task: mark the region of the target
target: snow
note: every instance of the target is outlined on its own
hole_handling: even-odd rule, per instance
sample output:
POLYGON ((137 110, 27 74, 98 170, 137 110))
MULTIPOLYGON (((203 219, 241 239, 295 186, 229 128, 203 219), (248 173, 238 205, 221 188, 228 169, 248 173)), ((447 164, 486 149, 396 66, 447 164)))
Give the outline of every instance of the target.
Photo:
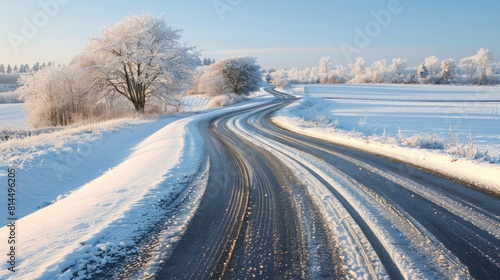
POLYGON ((191 95, 183 97, 180 101, 180 112, 195 112, 221 107, 232 105, 236 103, 242 102, 248 98, 254 98, 268 94, 263 91, 256 91, 245 97, 234 94, 226 94, 214 96, 208 96, 203 94, 191 95))
MULTIPOLYGON (((201 120, 242 108, 247 108, 269 101, 269 96, 230 107, 209 111, 203 114, 181 114, 155 120, 120 120, 72 128, 21 139, 15 139, 0 143, 2 151, 0 180, 6 181, 6 167, 16 167, 18 179, 18 210, 17 231, 16 274, 7 271, 9 264, 2 261, 0 278, 47 279, 81 279, 99 272, 100 267, 133 251, 133 244, 151 228, 165 218, 164 204, 172 204, 172 197, 183 196, 182 207, 177 207, 166 220, 164 229, 161 233, 162 243, 149 261, 143 276, 155 271, 159 261, 170 251, 172 242, 182 234, 197 208, 206 184, 208 168, 208 163, 198 125, 201 120), (54 172, 54 164, 62 166, 54 172)), ((8 228, 0 228, 0 236, 8 236, 8 228)))
MULTIPOLYGON (((17 217, 21 218, 63 198, 87 182, 100 176, 130 155, 131 149, 146 137, 161 128, 178 119, 178 117, 168 117, 156 121, 140 119, 124 119, 74 127, 60 130, 50 133, 44 133, 22 139, 13 139, 0 143, 0 176, 4 176, 8 167, 16 167, 20 173, 17 178, 18 184, 23 187, 16 192, 19 196, 17 217)), ((7 201, 0 200, 0 208, 5 209, 7 201)), ((4 222, 5 212, 0 212, 0 216, 4 222)))
POLYGON ((192 95, 184 97, 181 100, 180 110, 184 112, 189 112, 200 111, 204 109, 208 104, 210 101, 210 97, 203 95, 192 95))
POLYGON ((22 103, 15 103, 11 104, 0 104, 0 131, 4 129, 21 128, 27 128, 26 116, 22 109, 23 105, 22 103))
POLYGON ((489 191, 500 192, 500 166, 489 162, 498 162, 500 155, 500 128, 497 124, 500 120, 500 87, 438 86, 404 85, 356 85, 310 86, 299 86, 291 92, 302 99, 278 112, 272 120, 280 126, 307 135, 379 154, 439 172, 458 179, 466 181, 489 191), (474 143, 479 149, 478 160, 459 158, 442 150, 417 149, 401 144, 397 139, 400 132, 408 138, 414 135, 433 134, 444 144, 448 144, 450 129, 460 137, 460 142, 467 144, 470 133, 474 143))

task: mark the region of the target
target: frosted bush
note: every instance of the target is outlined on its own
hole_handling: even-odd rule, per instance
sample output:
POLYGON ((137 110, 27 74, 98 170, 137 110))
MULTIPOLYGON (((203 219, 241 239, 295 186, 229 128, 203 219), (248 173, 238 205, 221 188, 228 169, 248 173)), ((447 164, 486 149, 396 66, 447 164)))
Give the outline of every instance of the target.
POLYGON ((440 139, 438 135, 434 134, 420 133, 406 138, 403 143, 404 144, 415 148, 426 149, 432 149, 443 150, 444 148, 444 144, 443 140, 440 139))
POLYGON ((456 157, 457 158, 463 157, 471 159, 477 159, 480 155, 479 149, 477 145, 475 145, 472 138, 472 134, 469 134, 469 140, 467 144, 460 143, 460 140, 458 134, 456 134, 450 129, 449 135, 450 141, 446 148, 447 153, 456 157))
POLYGON ((234 94, 231 94, 227 95, 222 95, 213 97, 208 103, 205 108, 207 109, 210 108, 215 108, 219 107, 228 106, 244 100, 244 98, 240 96, 234 94))

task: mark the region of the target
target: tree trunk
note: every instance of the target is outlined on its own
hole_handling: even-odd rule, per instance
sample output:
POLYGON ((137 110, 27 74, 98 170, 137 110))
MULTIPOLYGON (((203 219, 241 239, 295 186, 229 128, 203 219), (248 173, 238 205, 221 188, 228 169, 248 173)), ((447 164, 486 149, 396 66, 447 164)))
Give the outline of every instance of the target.
POLYGON ((144 114, 145 108, 145 104, 142 104, 144 103, 137 101, 139 102, 134 102, 134 107, 136 111, 142 114, 143 112, 144 114))

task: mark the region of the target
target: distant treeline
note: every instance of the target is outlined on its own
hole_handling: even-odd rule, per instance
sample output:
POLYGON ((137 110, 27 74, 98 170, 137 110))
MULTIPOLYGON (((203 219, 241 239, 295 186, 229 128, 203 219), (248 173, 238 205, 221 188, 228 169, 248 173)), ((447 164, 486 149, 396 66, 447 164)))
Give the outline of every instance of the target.
POLYGON ((369 66, 363 57, 359 57, 347 66, 339 65, 332 67, 331 58, 327 56, 321 58, 318 66, 302 69, 294 68, 275 71, 277 70, 272 69, 264 73, 266 82, 271 82, 280 87, 285 87, 295 83, 322 84, 329 84, 348 83, 352 84, 373 83, 435 84, 481 85, 496 84, 500 82, 497 76, 499 71, 498 66, 494 61, 493 55, 489 50, 481 49, 473 56, 462 58, 456 63, 452 58, 441 60, 434 56, 429 56, 416 68, 407 67, 407 60, 403 58, 395 58, 391 61, 379 60, 369 66))
POLYGON ((8 63, 6 67, 4 64, 0 64, 0 74, 24 73, 33 72, 31 71, 36 72, 46 67, 51 66, 56 64, 54 62, 42 63, 36 62, 36 63, 31 66, 31 67, 27 64, 21 64, 18 68, 17 64, 13 66, 9 65, 8 63))

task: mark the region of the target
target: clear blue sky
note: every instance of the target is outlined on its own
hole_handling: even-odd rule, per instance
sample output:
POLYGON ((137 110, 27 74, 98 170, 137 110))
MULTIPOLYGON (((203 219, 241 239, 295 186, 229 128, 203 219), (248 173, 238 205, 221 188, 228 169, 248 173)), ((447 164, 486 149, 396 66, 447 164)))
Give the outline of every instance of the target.
POLYGON ((321 56, 330 55, 334 64, 348 64, 341 46, 358 47, 359 52, 350 56, 364 56, 369 63, 379 59, 390 59, 401 56, 408 59, 409 66, 418 65, 426 56, 435 55, 442 59, 451 57, 457 59, 474 54, 480 48, 490 49, 498 62, 500 57, 500 0, 469 1, 393 0, 335 0, 301 1, 279 0, 270 1, 256 0, 186 0, 182 1, 82 0, 27 0, 23 1, 3 1, 0 31, 0 64, 15 64, 54 61, 58 63, 67 63, 83 49, 89 36, 97 36, 102 25, 111 25, 129 14, 150 11, 157 15, 164 14, 168 23, 183 30, 183 40, 203 50, 203 56, 217 59, 225 56, 242 55, 256 56, 264 68, 282 68, 315 66, 321 56), (377 23, 373 14, 385 9, 391 16, 390 20, 377 23), (55 13, 46 14, 40 3, 59 3, 55 13), (369 41, 355 40, 357 35, 355 28, 369 31, 368 37, 369 41), (33 31, 25 26, 34 23, 37 30, 23 35, 23 29, 33 31), (10 40, 14 37, 17 44, 17 53, 10 40), (391 3, 398 7, 391 10, 387 8, 391 3))

